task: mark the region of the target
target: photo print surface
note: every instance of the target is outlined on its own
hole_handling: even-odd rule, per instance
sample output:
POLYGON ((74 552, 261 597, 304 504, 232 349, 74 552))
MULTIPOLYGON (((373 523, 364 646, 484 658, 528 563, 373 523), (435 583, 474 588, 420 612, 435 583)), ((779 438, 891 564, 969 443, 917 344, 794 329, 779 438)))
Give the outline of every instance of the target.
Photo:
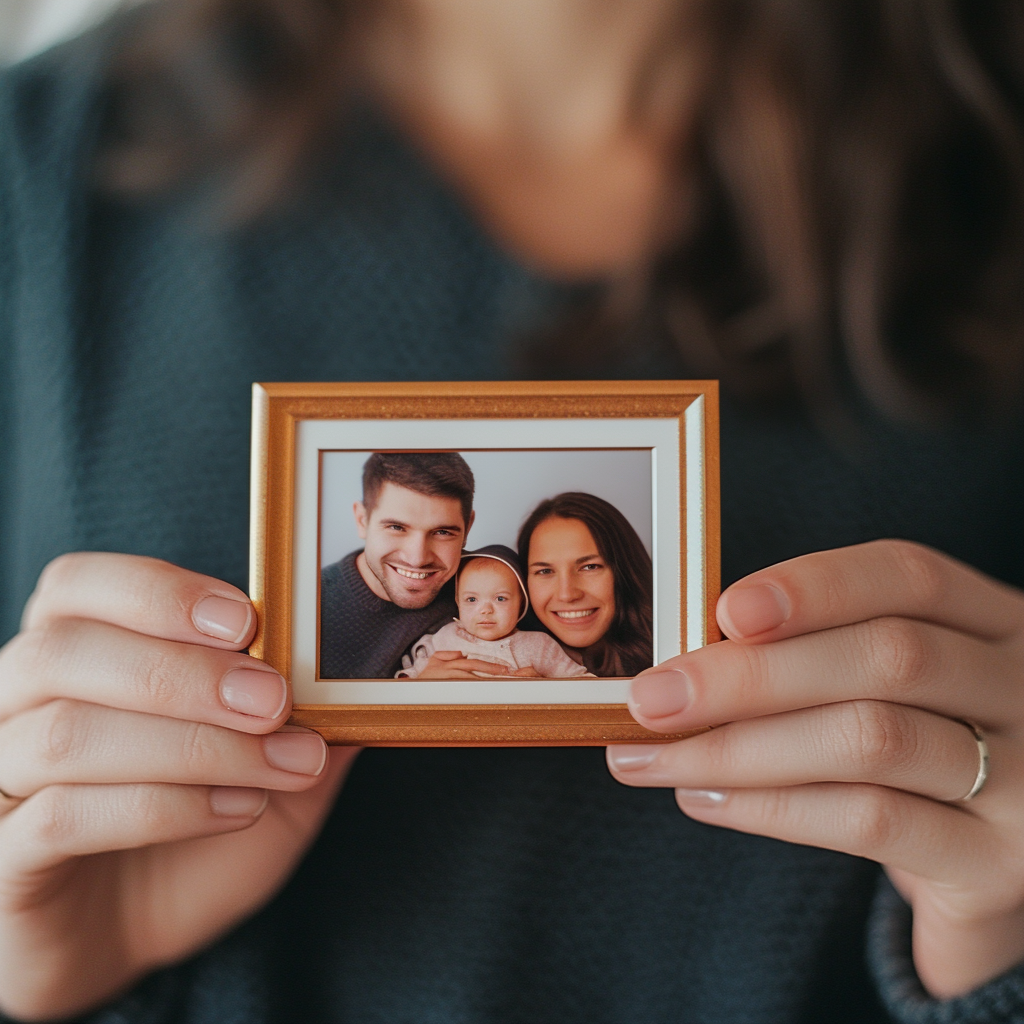
POLYGON ((321 450, 319 477, 319 579, 317 679, 447 680, 573 680, 582 688, 600 678, 630 676, 653 664, 654 596, 652 562, 655 551, 653 452, 651 448, 433 451, 321 450))

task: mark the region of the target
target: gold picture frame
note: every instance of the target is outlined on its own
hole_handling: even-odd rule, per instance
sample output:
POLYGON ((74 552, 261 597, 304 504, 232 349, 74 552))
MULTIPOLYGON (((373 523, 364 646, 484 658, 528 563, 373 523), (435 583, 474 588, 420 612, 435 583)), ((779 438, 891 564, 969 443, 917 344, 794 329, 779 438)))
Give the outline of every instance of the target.
POLYGON ((459 684, 318 678, 319 618, 324 453, 388 451, 644 451, 651 464, 651 544, 655 570, 655 662, 720 638, 714 615, 720 584, 718 388, 716 381, 612 381, 604 382, 348 383, 265 383, 253 385, 251 540, 251 594, 260 622, 249 653, 269 663, 293 683, 295 701, 290 722, 319 731, 329 743, 377 746, 483 746, 598 745, 667 739, 638 726, 625 705, 626 679, 565 680, 484 681, 459 684), (474 443, 462 442, 468 425, 474 443))

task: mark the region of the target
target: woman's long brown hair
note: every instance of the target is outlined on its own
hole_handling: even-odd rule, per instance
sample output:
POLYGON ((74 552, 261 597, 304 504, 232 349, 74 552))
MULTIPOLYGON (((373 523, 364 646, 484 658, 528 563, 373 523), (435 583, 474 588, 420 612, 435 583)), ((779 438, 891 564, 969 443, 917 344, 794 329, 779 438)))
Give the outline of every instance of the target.
POLYGON ((602 498, 584 492, 565 492, 539 503, 520 528, 517 543, 520 561, 529 579, 529 546, 533 533, 541 523, 553 518, 578 520, 588 528, 600 554, 612 571, 614 582, 615 612, 610 627, 602 639, 582 652, 585 667, 597 676, 633 676, 653 665, 653 578, 652 561, 636 532, 621 511, 602 498))
MULTIPOLYGON (((699 45, 710 69, 677 170, 690 213, 683 228, 628 280, 616 281, 568 318, 557 335, 527 348, 520 371, 533 376, 617 375, 652 346, 683 374, 720 377, 738 393, 785 394, 796 389, 823 421, 857 392, 894 417, 933 419, 952 412, 1011 409, 1024 387, 1024 3, 1006 0, 679 0, 690 30, 666 42, 681 54, 699 45)), ((151 194, 203 176, 233 183, 232 196, 244 211, 265 204, 337 113, 347 91, 345 43, 367 0, 176 0, 136 15, 111 74, 109 134, 101 169, 106 181, 123 193, 151 194)))

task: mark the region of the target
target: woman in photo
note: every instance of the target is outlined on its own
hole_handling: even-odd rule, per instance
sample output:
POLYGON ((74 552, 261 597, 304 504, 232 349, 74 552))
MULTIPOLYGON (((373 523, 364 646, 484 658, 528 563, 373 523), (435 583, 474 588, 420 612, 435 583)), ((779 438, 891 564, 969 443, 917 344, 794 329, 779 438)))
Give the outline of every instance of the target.
POLYGON ((528 516, 517 538, 520 560, 526 569, 531 608, 539 623, 568 648, 577 652, 586 668, 598 676, 632 676, 652 666, 653 573, 651 559, 632 525, 618 509, 600 497, 580 492, 566 492, 541 502, 528 516))

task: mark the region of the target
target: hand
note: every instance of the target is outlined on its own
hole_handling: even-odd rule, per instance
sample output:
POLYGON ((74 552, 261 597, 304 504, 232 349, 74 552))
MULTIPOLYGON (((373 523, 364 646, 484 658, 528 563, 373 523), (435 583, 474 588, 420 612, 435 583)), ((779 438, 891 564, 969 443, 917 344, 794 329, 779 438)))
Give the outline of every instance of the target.
POLYGON ((232 586, 155 560, 121 555, 81 554, 59 558, 43 574, 25 612, 22 632, 0 652, 0 788, 14 800, 0 796, 0 1006, 7 1013, 35 1018, 71 1015, 103 1001, 149 970, 187 956, 266 902, 281 885, 319 828, 355 751, 327 748, 320 736, 305 730, 279 731, 291 708, 285 681, 265 664, 240 653, 255 629, 255 614, 246 596, 232 586))
POLYGON ((871 858, 884 865, 892 881, 912 906, 914 959, 921 982, 941 999, 965 993, 1024 959, 1024 595, 934 551, 907 542, 885 541, 805 556, 758 572, 730 587, 720 598, 717 618, 729 639, 671 660, 634 680, 630 707, 638 723, 661 733, 714 725, 712 731, 669 745, 609 747, 608 760, 616 779, 633 786, 676 786, 679 807, 700 821, 871 858), (976 799, 963 803, 980 770, 976 737, 963 721, 974 722, 984 733, 991 753, 990 779, 976 799))
POLYGON ((493 674, 507 674, 506 666, 486 660, 466 658, 458 651, 435 651, 417 678, 446 680, 457 679, 480 679, 476 673, 493 674))

